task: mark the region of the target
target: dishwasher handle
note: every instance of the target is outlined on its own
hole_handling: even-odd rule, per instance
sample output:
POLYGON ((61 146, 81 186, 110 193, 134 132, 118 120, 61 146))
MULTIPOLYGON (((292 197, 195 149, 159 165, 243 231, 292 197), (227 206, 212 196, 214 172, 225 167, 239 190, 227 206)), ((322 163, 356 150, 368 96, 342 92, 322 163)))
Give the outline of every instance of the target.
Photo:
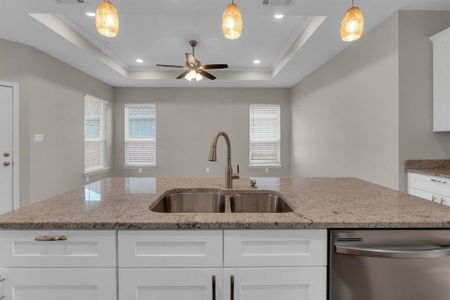
POLYGON ((376 248, 357 246, 353 244, 337 242, 335 244, 336 253, 345 255, 349 255, 369 257, 379 258, 398 259, 428 259, 444 257, 450 257, 450 246, 446 246, 438 247, 432 249, 420 250, 409 249, 399 250, 376 248))

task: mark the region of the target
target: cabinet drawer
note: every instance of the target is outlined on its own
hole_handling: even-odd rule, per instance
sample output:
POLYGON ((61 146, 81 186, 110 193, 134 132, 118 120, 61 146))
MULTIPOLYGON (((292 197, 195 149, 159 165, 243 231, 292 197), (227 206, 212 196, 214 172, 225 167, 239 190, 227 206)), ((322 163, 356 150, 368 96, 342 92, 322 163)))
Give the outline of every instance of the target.
POLYGON ((287 266, 291 267, 296 266, 326 266, 327 258, 327 230, 271 230, 267 231, 261 230, 226 230, 224 234, 224 257, 225 267, 252 267, 275 266, 280 267, 287 266))
POLYGON ((119 267, 145 267, 149 268, 156 267, 221 267, 223 264, 223 231, 191 230, 193 231, 120 231, 118 235, 119 267))
POLYGON ((103 269, 85 269, 81 268, 73 269, 57 268, 59 269, 19 268, 7 269, 0 269, 0 275, 5 277, 4 286, 4 291, 5 300, 60 300, 64 299, 97 300, 109 300, 116 299, 116 273, 115 268, 103 269))
POLYGON ((206 268, 192 269, 188 268, 178 269, 150 269, 143 268, 139 269, 119 269, 119 299, 122 300, 182 300, 201 300, 222 299, 222 269, 212 269, 206 268))
POLYGON ((430 193, 434 193, 446 196, 450 196, 450 179, 438 177, 424 175, 410 172, 408 175, 408 188, 412 188, 422 190, 430 193))
POLYGON ((224 299, 247 300, 272 300, 276 299, 285 300, 326 300, 326 294, 327 288, 326 279, 327 271, 326 267, 301 267, 299 268, 251 268, 225 269, 224 274, 224 287, 225 295, 224 299))
POLYGON ((429 192, 421 190, 415 189, 417 188, 408 187, 408 194, 425 199, 431 201, 433 201, 434 200, 436 196, 429 192))
POLYGON ((114 267, 116 264, 116 251, 115 232, 111 231, 30 231, 12 230, 14 231, 0 231, 0 267, 114 267), (36 241, 36 238, 41 236, 58 237, 65 236, 67 240, 55 241, 36 241))

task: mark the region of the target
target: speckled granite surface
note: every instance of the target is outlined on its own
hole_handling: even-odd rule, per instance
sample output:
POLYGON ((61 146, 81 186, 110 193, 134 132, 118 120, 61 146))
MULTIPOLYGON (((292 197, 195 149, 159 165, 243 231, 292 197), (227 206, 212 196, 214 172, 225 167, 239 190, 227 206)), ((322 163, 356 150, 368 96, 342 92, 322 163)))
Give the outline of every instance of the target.
MULTIPOLYGON (((175 188, 222 188, 224 184, 223 178, 109 178, 36 204, 23 208, 11 213, 0 216, 0 228, 9 229, 185 229, 269 229, 320 228, 450 228, 450 208, 356 179, 348 178, 333 179, 319 178, 306 178, 300 179, 287 177, 257 179, 258 189, 266 189, 278 191, 283 194, 295 211, 283 214, 163 214, 150 211, 149 206, 165 191, 175 188)), ((234 182, 236 190, 248 189, 248 177, 234 182)))
POLYGON ((405 163, 405 172, 411 172, 428 175, 441 177, 450 178, 450 160, 406 160, 405 163))

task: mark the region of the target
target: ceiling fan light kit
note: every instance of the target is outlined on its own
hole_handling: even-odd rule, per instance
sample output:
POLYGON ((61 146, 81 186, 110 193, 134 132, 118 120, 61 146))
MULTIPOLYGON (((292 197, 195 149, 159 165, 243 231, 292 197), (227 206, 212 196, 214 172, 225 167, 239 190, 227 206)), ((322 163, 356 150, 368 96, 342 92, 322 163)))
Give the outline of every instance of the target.
POLYGON ((354 0, 352 2, 352 7, 346 11, 346 13, 341 23, 340 31, 341 39, 346 42, 350 42, 358 40, 363 35, 364 29, 364 17, 363 13, 360 8, 354 5, 354 0))
POLYGON ((100 34, 107 37, 116 37, 119 31, 119 17, 116 9, 112 2, 108 0, 103 0, 98 6, 95 17, 97 31, 100 34))
POLYGON ((222 27, 225 38, 232 40, 237 39, 241 36, 243 27, 243 22, 241 13, 237 5, 233 2, 227 6, 223 14, 222 27))

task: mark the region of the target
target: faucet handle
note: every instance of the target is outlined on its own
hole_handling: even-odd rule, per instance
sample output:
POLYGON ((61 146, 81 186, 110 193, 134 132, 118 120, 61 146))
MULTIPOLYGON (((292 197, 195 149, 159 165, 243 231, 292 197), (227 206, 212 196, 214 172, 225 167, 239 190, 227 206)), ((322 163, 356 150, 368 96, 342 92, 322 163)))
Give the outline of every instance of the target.
POLYGON ((233 174, 232 175, 232 179, 239 179, 240 177, 239 173, 240 173, 239 163, 238 165, 237 163, 237 173, 233 174))

